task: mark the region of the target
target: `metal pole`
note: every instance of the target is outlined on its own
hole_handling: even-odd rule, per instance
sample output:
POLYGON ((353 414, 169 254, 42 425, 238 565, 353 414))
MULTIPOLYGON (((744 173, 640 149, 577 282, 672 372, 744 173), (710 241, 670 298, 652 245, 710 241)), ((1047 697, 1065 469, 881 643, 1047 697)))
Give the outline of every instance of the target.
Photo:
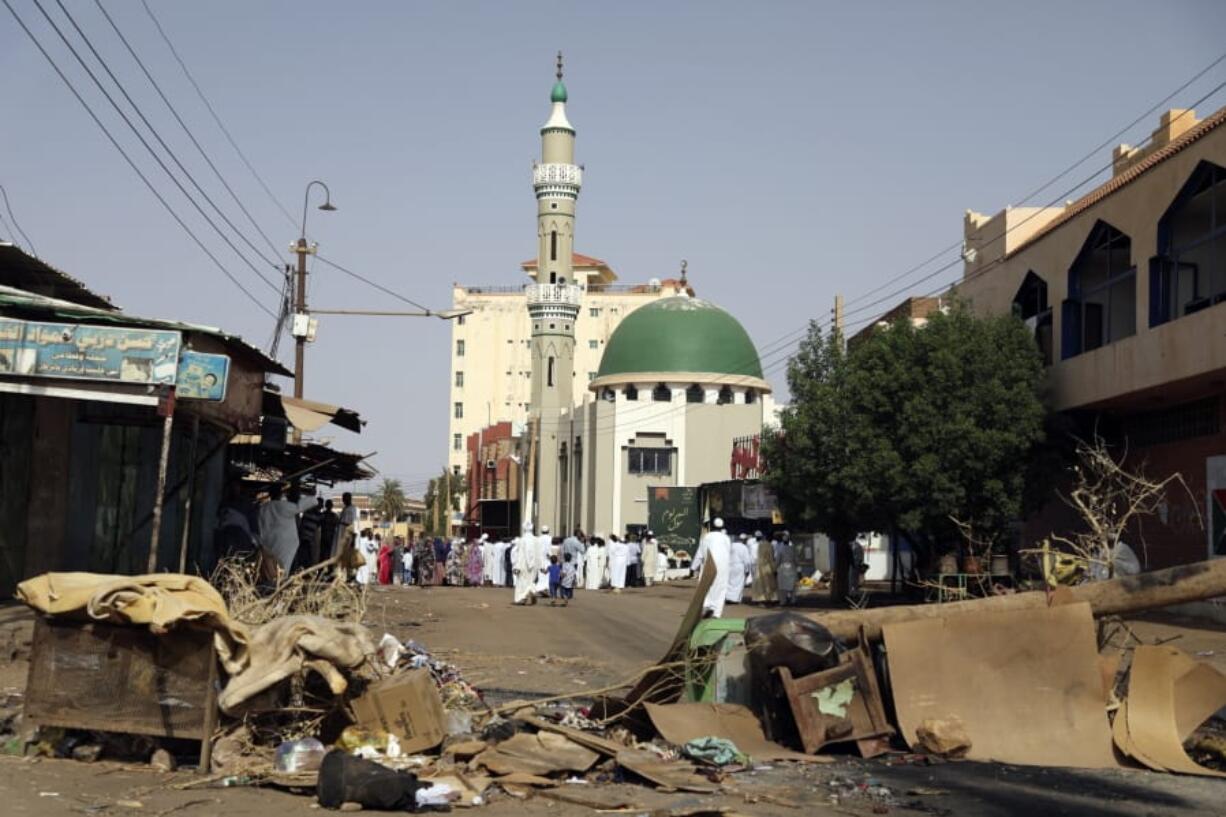
POLYGON ((151 528, 151 533, 146 572, 151 574, 156 572, 161 523, 164 505, 164 497, 173 425, 175 394, 172 387, 159 404, 159 411, 164 415, 162 436, 157 481, 151 528))
MULTIPOLYGON (((306 310, 306 258, 308 254, 306 238, 300 238, 297 243, 296 250, 298 261, 297 265, 296 280, 295 314, 304 314, 306 310)), ((304 394, 303 386, 306 336, 301 333, 296 333, 294 396, 301 399, 304 394)))
POLYGON ((182 532, 179 557, 179 573, 185 573, 188 548, 190 539, 192 506, 194 491, 195 474, 197 470, 196 455, 199 436, 200 420, 199 415, 192 415, 192 429, 188 460, 189 470, 185 486, 185 495, 182 503, 183 507, 184 522, 182 532))

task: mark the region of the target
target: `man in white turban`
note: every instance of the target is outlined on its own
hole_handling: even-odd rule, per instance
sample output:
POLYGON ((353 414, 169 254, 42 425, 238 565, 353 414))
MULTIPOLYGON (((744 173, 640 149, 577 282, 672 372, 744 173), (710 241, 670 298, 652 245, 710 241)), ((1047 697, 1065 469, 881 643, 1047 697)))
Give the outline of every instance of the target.
POLYGON ((511 561, 514 584, 514 604, 535 604, 536 600, 533 590, 540 568, 536 538, 532 532, 532 522, 525 522, 521 536, 516 539, 512 547, 511 561))
POLYGON ((716 572, 714 580, 704 599, 704 618, 721 618, 728 591, 731 554, 731 541, 725 532, 723 519, 718 517, 712 521, 712 528, 703 538, 691 567, 696 575, 700 577, 707 560, 711 562, 716 572))

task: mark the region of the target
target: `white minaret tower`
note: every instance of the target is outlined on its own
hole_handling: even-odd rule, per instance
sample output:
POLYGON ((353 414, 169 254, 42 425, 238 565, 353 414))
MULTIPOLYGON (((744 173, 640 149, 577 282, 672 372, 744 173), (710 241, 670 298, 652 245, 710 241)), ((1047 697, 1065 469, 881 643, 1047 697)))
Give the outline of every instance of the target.
POLYGON ((581 185, 581 168, 574 163, 575 132, 566 116, 567 89, 562 81, 562 53, 558 53, 556 82, 551 91, 552 111, 541 130, 542 158, 533 168, 533 185, 537 201, 538 257, 535 282, 526 286, 527 301, 532 327, 532 374, 530 416, 536 436, 535 486, 527 485, 529 500, 524 516, 536 524, 538 533, 541 525, 549 525, 554 532, 560 530, 560 457, 566 442, 568 425, 562 425, 562 414, 573 407, 575 325, 580 305, 580 287, 574 282, 572 266, 575 208, 581 185))

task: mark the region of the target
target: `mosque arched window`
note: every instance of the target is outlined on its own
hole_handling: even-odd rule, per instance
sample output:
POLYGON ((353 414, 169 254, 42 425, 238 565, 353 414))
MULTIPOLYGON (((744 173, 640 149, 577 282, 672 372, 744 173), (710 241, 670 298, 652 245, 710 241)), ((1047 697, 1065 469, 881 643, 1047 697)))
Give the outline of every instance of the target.
POLYGON ((747 389, 745 393, 745 404, 754 404, 757 400, 757 395, 756 390, 752 389, 747 389))
POLYGON ((632 384, 625 386, 624 392, 624 396, 627 401, 638 401, 638 390, 636 386, 632 384))
POLYGON ((670 388, 665 383, 658 384, 653 390, 652 395, 653 402, 670 402, 672 398, 672 393, 670 388))
POLYGON ((701 403, 705 402, 705 391, 701 385, 693 384, 687 389, 686 394, 687 403, 701 403))
POLYGON ((720 389, 718 396, 717 403, 721 405, 730 404, 733 402, 733 393, 730 387, 726 386, 720 389))

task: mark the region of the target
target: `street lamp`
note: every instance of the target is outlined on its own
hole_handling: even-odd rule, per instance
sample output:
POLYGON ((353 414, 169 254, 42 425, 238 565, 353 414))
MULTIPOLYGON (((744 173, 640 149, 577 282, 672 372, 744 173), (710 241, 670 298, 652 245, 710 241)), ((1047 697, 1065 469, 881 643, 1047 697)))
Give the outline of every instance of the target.
MULTIPOLYGON (((314 252, 314 248, 308 247, 306 236, 306 225, 311 189, 318 184, 325 192, 325 201, 317 208, 328 213, 338 210, 330 201, 330 191, 327 185, 319 180, 312 180, 306 187, 304 194, 304 202, 300 236, 294 248, 298 258, 296 280, 296 292, 294 314, 291 331, 296 343, 295 354, 294 396, 301 399, 304 395, 304 377, 305 343, 312 334, 306 301, 306 256, 314 252)), ((295 431, 296 442, 300 435, 295 431)))

